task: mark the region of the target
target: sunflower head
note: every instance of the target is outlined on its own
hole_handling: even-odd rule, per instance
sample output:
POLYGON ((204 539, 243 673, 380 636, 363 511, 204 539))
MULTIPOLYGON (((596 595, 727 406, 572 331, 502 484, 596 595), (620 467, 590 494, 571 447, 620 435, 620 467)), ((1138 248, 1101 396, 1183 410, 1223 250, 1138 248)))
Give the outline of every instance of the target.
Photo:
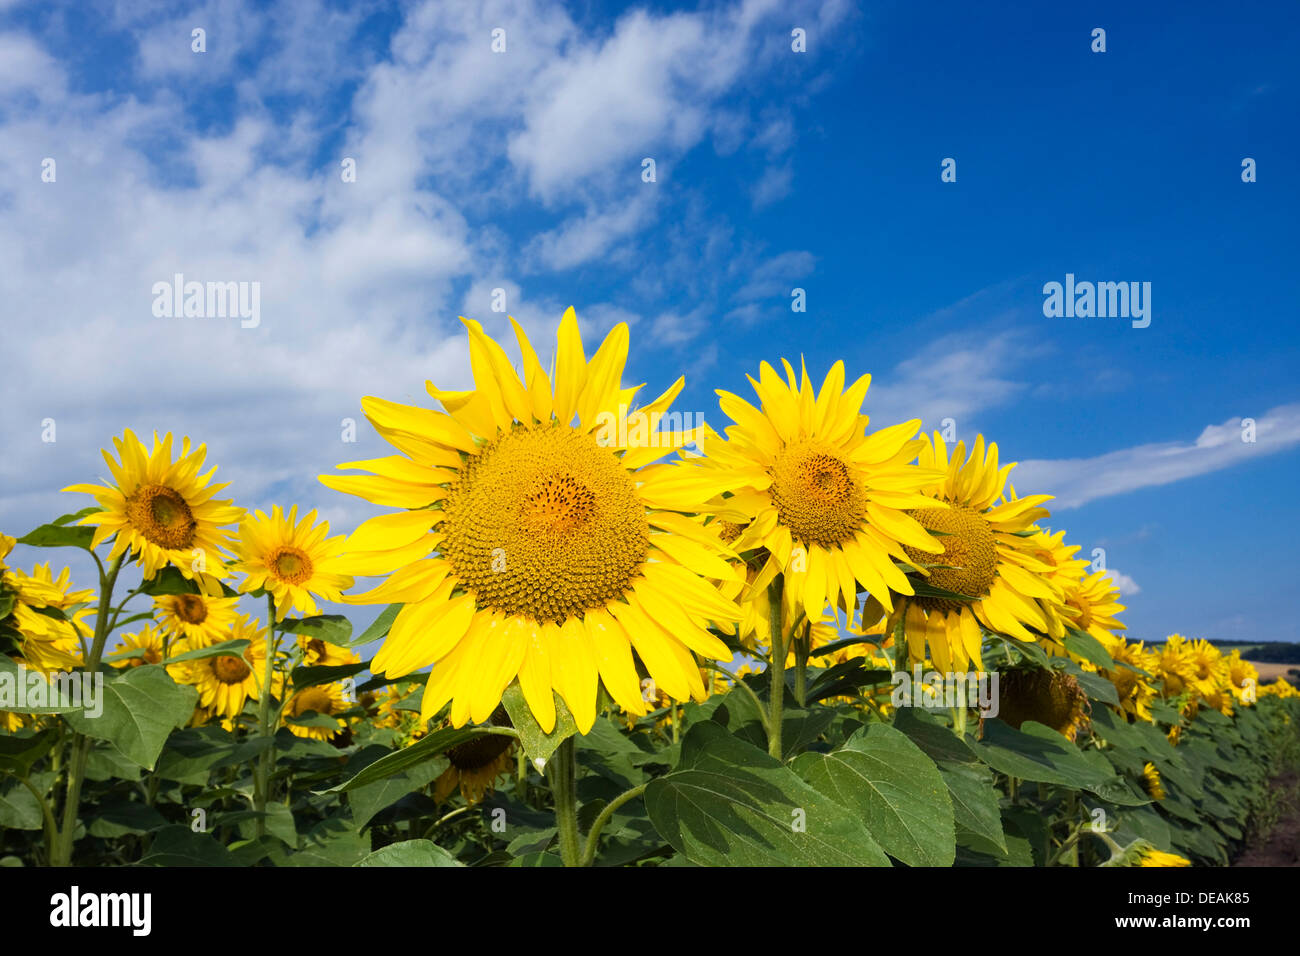
POLYGON ((434 798, 441 803, 457 788, 470 805, 478 804, 495 786, 496 779, 512 767, 513 738, 502 734, 489 734, 475 737, 446 751, 449 768, 441 774, 434 784, 434 798))
POLYGON ((284 715, 284 723, 294 735, 304 738, 329 741, 345 729, 345 723, 334 716, 350 709, 350 704, 344 699, 343 686, 339 681, 330 684, 310 686, 294 693, 287 703, 284 715), (309 724, 295 724, 289 718, 304 718, 314 714, 318 718, 325 718, 309 724))
POLYGON ((238 560, 232 569, 246 576, 239 589, 246 592, 262 588, 275 598, 277 618, 281 619, 292 609, 311 616, 320 612, 315 597, 333 601, 342 601, 342 591, 352 586, 352 577, 337 571, 344 537, 329 538, 328 522, 317 523, 315 510, 310 511, 298 521, 296 504, 285 513, 279 506, 274 506, 270 516, 259 510, 244 519, 239 528, 239 539, 233 548, 238 560))
POLYGON ((1038 669, 1018 669, 1005 672, 1000 677, 998 718, 1018 729, 1025 721, 1035 721, 1045 725, 1072 740, 1088 722, 1089 703, 1086 695, 1074 677, 1060 670, 1038 669))
POLYGON ((171 433, 160 440, 156 433, 150 450, 128 428, 121 439, 114 438, 117 460, 105 450, 104 457, 114 480, 108 485, 78 484, 63 491, 92 494, 102 510, 81 519, 80 523, 97 526, 92 542, 92 549, 113 536, 111 559, 128 552, 137 557, 146 580, 152 579, 160 569, 170 563, 209 594, 220 595, 220 578, 225 576, 223 551, 229 546, 228 534, 220 529, 241 519, 244 510, 211 496, 226 486, 210 484, 215 467, 200 475, 206 454, 205 445, 191 451, 190 438, 183 439, 179 457, 173 461, 171 433))
POLYGON ((1160 801, 1165 799, 1166 794, 1163 788, 1159 772, 1154 763, 1145 762, 1142 773, 1144 787, 1153 800, 1160 801))
POLYGON ((404 604, 373 664, 374 671, 396 678, 432 664, 420 715, 427 721, 449 703, 452 725, 486 721, 516 679, 530 708, 545 731, 555 727, 557 692, 585 734, 595 721, 598 685, 629 713, 645 714, 634 651, 657 686, 678 701, 708 695, 692 654, 728 660, 732 653, 710 628, 732 634, 741 611, 716 583, 735 580, 734 553, 696 515, 703 499, 682 490, 677 465, 656 462, 689 435, 656 433, 654 442, 627 421, 658 420, 682 388, 682 379, 645 407, 628 411, 638 388, 623 388, 621 380, 628 353, 628 327, 617 325, 588 362, 572 309, 561 320, 553 376, 547 373, 520 325, 514 324, 523 364, 522 379, 501 347, 476 322, 465 320, 476 390, 451 392, 426 383, 442 411, 365 398, 366 417, 401 454, 339 466, 369 472, 368 476, 321 476, 327 486, 402 510, 367 520, 347 539, 341 573, 388 577, 380 586, 348 602, 404 604))
POLYGON ((187 640, 194 647, 209 646, 223 639, 237 619, 238 597, 216 597, 201 593, 172 594, 155 597, 155 618, 162 629, 175 637, 187 640))

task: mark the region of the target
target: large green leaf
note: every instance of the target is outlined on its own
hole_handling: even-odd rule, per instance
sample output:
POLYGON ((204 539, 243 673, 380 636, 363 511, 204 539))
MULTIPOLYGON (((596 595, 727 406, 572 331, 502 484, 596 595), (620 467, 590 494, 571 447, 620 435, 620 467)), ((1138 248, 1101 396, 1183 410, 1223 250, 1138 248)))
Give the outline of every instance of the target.
MULTIPOLYGON (((348 801, 352 810, 354 826, 363 828, 376 814, 413 790, 427 785, 448 768, 448 761, 442 757, 435 757, 412 766, 404 772, 390 776, 350 791, 348 801)), ((385 755, 386 751, 379 747, 369 747, 354 755, 348 764, 347 771, 353 772, 370 765, 385 755)))
POLYGON ((282 624, 282 629, 286 632, 293 633, 311 639, 319 639, 327 643, 339 646, 349 646, 352 635, 352 626, 349 619, 341 615, 317 615, 299 619, 288 618, 282 624))
POLYGON ((829 754, 805 753, 796 759, 791 768, 820 793, 827 795, 866 823, 868 831, 889 855, 911 866, 951 866, 955 855, 954 809, 944 780, 934 762, 906 736, 888 725, 876 723, 855 734, 839 749, 829 754))
POLYGON ((1064 645, 1068 651, 1099 667, 1109 670, 1115 669, 1116 663, 1106 649, 1096 638, 1084 631, 1072 628, 1067 628, 1063 641, 1064 645))
POLYGON ((177 685, 161 665, 147 665, 130 669, 105 682, 103 689, 102 713, 93 718, 84 710, 68 713, 65 718, 80 733, 109 742, 127 758, 151 771, 171 731, 189 722, 197 702, 197 694, 193 687, 177 685))
POLYGON ((16 543, 36 547, 61 547, 70 546, 89 550, 95 531, 94 527, 77 525, 75 522, 88 515, 101 511, 100 507, 92 506, 73 514, 64 515, 56 519, 51 523, 40 526, 18 539, 16 543))
POLYGON ((323 791, 317 791, 323 794, 347 792, 407 771, 442 754, 448 749, 482 735, 493 733, 510 733, 507 729, 482 726, 458 728, 446 728, 435 731, 403 749, 376 760, 342 783, 323 791))
POLYGON ((1089 788, 1105 784, 1113 775, 1086 760, 1078 747, 1062 735, 1040 723, 1027 720, 1018 731, 997 718, 984 721, 983 738, 975 744, 980 757, 993 768, 1011 777, 1077 788, 1089 788))
POLYGON ((148 852, 138 862, 142 866, 190 867, 235 866, 236 862, 228 850, 212 836, 206 833, 193 831, 188 825, 172 825, 161 828, 155 832, 148 852))
POLYGON ((453 867, 464 866, 446 850, 429 840, 417 839, 392 844, 370 854, 353 865, 360 867, 453 867))
POLYGON ((1001 793, 994 786, 991 772, 986 767, 973 763, 950 763, 940 763, 939 768, 952 802, 955 826, 961 842, 971 845, 989 844, 1003 854, 1008 852, 1001 819, 1000 804, 1001 793))
POLYGON ((48 676, 19 664, 0 653, 0 710, 31 714, 63 714, 78 710, 84 703, 84 674, 80 672, 56 672, 48 676))
POLYGON ((802 781, 792 770, 710 720, 692 726, 682 741, 682 757, 676 770, 649 783, 645 795, 646 809, 659 835, 695 863, 702 865, 777 865, 842 866, 887 865, 889 860, 858 817, 802 781))
POLYGON ((58 740, 59 734, 55 729, 51 728, 31 736, 0 735, 0 772, 12 772, 25 777, 30 771, 32 766, 46 754, 58 740))

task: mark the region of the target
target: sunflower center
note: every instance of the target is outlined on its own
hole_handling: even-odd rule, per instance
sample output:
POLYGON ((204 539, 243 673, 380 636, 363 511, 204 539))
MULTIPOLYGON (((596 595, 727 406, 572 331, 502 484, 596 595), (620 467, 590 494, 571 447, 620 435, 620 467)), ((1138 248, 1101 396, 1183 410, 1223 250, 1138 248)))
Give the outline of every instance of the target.
POLYGON ((220 682, 228 684, 238 684, 244 681, 251 673, 251 669, 242 658, 233 656, 219 656, 213 659, 213 673, 220 682))
POLYGON ((295 697, 293 712, 298 715, 309 711, 313 711, 320 715, 332 715, 334 703, 327 689, 317 686, 305 690, 295 697))
POLYGON ((200 624, 207 618, 208 610, 205 602, 200 596, 189 594, 177 595, 175 606, 177 616, 186 623, 193 624, 200 624))
POLYGON ((151 647, 145 649, 142 660, 147 664, 159 664, 162 660, 162 655, 160 650, 156 648, 151 647))
POLYGON ((174 550, 188 548, 194 542, 196 522, 186 501, 179 493, 168 487, 160 485, 146 485, 136 490, 126 501, 126 514, 132 526, 150 542, 161 547, 174 550))
POLYGON ((311 578, 313 566, 310 557, 301 549, 290 546, 281 546, 275 550, 268 561, 268 565, 278 578, 291 585, 299 584, 311 578))
POLYGON ((866 497, 860 483, 848 466, 831 447, 821 442, 810 440, 787 445, 768 469, 772 479, 771 495, 781 521, 798 541, 828 547, 849 540, 861 529, 866 515, 866 497))
POLYGON ((538 620, 562 623, 567 617, 608 604, 626 592, 644 562, 649 543, 645 507, 638 497, 631 477, 614 453, 598 445, 592 436, 559 424, 546 428, 517 428, 485 446, 477 456, 470 456, 445 506, 443 553, 463 585, 483 607, 538 620))
POLYGON ((477 737, 449 749, 446 753, 448 760, 457 770, 464 771, 479 770, 489 766, 512 745, 513 738, 503 734, 489 734, 477 737))
MULTIPOLYGON (((977 599, 987 595, 996 578, 997 556, 995 541, 989 522, 981 513, 967 506, 954 505, 949 508, 928 508, 907 512, 930 532, 940 532, 935 537, 945 550, 941 556, 905 546, 905 552, 914 563, 943 565, 931 569, 929 583, 936 587, 977 599)), ((949 611, 961 609, 961 602, 943 598, 921 597, 916 599, 926 610, 949 611)))

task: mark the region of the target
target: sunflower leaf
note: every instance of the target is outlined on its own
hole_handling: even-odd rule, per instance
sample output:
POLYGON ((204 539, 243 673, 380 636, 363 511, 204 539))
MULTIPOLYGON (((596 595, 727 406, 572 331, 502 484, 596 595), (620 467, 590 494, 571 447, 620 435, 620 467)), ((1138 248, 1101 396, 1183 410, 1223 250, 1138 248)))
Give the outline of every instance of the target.
POLYGON ((184 726, 192 718, 198 695, 193 687, 177 685, 161 665, 143 665, 114 676, 103 684, 100 702, 103 708, 95 716, 88 707, 66 714, 65 719, 77 732, 108 742, 124 756, 146 769, 152 770, 172 730, 184 726))
POLYGON ((446 850, 429 840, 417 839, 391 844, 368 855, 353 865, 357 867, 457 867, 465 865, 458 861, 446 850))
MULTIPOLYGON (((167 658, 168 665, 181 662, 217 656, 241 656, 249 644, 249 640, 240 638, 227 641, 207 647, 195 649, 167 658)), ((108 658, 110 662, 127 658, 134 655, 128 653, 108 658)))
POLYGON ((36 547, 77 547, 89 551, 95 532, 94 527, 70 524, 88 514, 98 512, 100 508, 92 507, 75 514, 64 515, 50 523, 39 526, 18 539, 16 543, 36 547))
POLYGON ((375 761, 344 782, 328 789, 316 792, 321 795, 347 792, 374 782, 402 773, 415 766, 438 756, 453 747, 479 736, 492 733, 514 735, 509 729, 484 726, 458 728, 446 728, 435 731, 406 748, 392 753, 375 761))
POLYGON ((528 758, 538 767, 537 761, 546 762, 563 741, 577 733, 576 721, 558 694, 553 694, 556 713, 555 727, 549 734, 544 732, 536 720, 517 682, 513 682, 503 695, 502 703, 519 735, 520 741, 528 758))
POLYGON ((352 634, 352 626, 348 618, 341 615, 318 615, 298 619, 288 618, 280 624, 283 631, 300 635, 308 639, 319 639, 332 645, 346 647, 350 645, 352 634))

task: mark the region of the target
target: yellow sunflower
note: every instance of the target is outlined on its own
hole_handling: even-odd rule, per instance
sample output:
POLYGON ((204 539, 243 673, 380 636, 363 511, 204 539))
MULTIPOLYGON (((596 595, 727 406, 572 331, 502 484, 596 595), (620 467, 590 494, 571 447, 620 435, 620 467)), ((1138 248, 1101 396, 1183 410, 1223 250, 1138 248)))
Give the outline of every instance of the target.
POLYGON ((215 597, 204 594, 177 594, 155 597, 155 618, 163 630, 177 637, 188 640, 193 647, 208 646, 228 638, 227 634, 236 621, 239 597, 215 597))
POLYGON ((147 624, 142 630, 133 634, 121 634, 119 643, 113 650, 108 661, 114 668, 132 668, 146 665, 163 663, 165 656, 165 634, 152 624, 147 624), (118 657, 125 652, 139 650, 143 652, 141 656, 118 657))
MULTIPOLYGON (((1076 626, 1081 614, 1080 607, 1069 605, 1069 598, 1076 595, 1087 572, 1089 561, 1074 557, 1080 549, 1080 545, 1067 545, 1064 540, 1065 531, 1052 532, 1034 527, 1033 534, 1028 536, 1027 544, 1032 555, 1038 561, 1037 576, 1052 589, 1052 599, 1037 598, 1037 602, 1047 625, 1047 634, 1056 642, 1063 640, 1066 627, 1076 626)), ((1047 641, 1044 648, 1051 654, 1064 654, 1064 648, 1047 641)), ((1015 500, 1014 489, 1009 500, 1015 500)))
POLYGON ((656 472, 652 483, 642 469, 684 436, 659 432, 651 443, 628 422, 656 421, 683 387, 682 378, 643 410, 627 411, 638 389, 620 386, 628 351, 628 327, 616 325, 588 363, 572 308, 560 323, 553 382, 517 322, 514 327, 524 362, 521 381, 501 347, 476 322, 465 320, 476 391, 448 392, 426 384, 445 412, 365 398, 362 405, 373 426, 402 454, 339 466, 371 472, 371 476, 321 476, 326 486, 403 510, 367 520, 348 538, 345 570, 356 575, 389 575, 383 584, 349 603, 404 603, 371 667, 395 678, 433 664, 422 703, 422 719, 435 715, 450 700, 452 725, 486 721, 515 677, 537 721, 548 732, 556 723, 553 691, 558 691, 584 734, 595 721, 598 682, 626 710, 645 714, 633 649, 659 687, 680 700, 707 694, 691 652, 727 660, 732 652, 707 626, 733 631, 740 610, 711 583, 737 574, 724 558, 736 556, 707 528, 676 511, 699 511, 699 499, 661 504, 673 488, 672 470, 656 472))
MULTIPOLYGON (((208 710, 216 717, 231 719, 239 715, 248 700, 259 700, 266 659, 266 629, 247 615, 241 615, 224 639, 246 639, 250 642, 241 655, 220 655, 185 661, 167 668, 177 682, 194 686, 199 694, 199 706, 208 710)), ((271 693, 277 697, 284 679, 277 668, 271 693)), ((191 648, 182 640, 175 649, 178 654, 191 648)))
POLYGON ((331 644, 319 638, 312 638, 305 635, 299 635, 297 641, 301 656, 301 665, 306 666, 341 666, 359 663, 360 659, 357 653, 347 648, 331 644))
POLYGON ((1278 677, 1273 681, 1260 687, 1258 691, 1258 696, 1275 696, 1281 699, 1300 697, 1300 692, 1283 677, 1278 677))
POLYGON ((25 665, 42 672, 73 667, 81 663, 82 639, 92 632, 82 619, 92 612, 90 607, 80 607, 94 597, 92 590, 71 591, 70 570, 65 568, 56 579, 47 563, 35 566, 31 575, 7 565, 5 559, 16 543, 13 537, 0 534, 0 597, 7 595, 8 613, 0 618, 0 635, 7 635, 14 644, 25 665))
POLYGON ((1153 800, 1159 801, 1164 800, 1166 796, 1158 770, 1152 762, 1145 762, 1142 772, 1144 787, 1153 800))
POLYGON ((1227 660, 1232 693, 1239 702, 1245 704, 1254 703, 1258 693, 1259 679, 1259 673, 1256 667, 1250 662, 1242 658, 1240 650, 1234 648, 1227 660))
POLYGON ((1193 666, 1194 674, 1191 685, 1204 699, 1227 689, 1231 684, 1228 662, 1217 648, 1207 640, 1200 639, 1189 642, 1186 646, 1193 666))
POLYGON ((296 504, 285 514, 279 506, 274 506, 270 517, 260 510, 244 519, 239 528, 239 539, 233 548, 238 561, 231 570, 247 575, 239 589, 245 593, 262 587, 275 597, 277 619, 282 619, 291 608, 309 616, 320 613, 313 597, 337 602, 342 600, 342 591, 353 585, 352 577, 338 571, 344 536, 329 537, 329 522, 316 523, 316 510, 310 511, 298 522, 296 504))
POLYGON ((1119 631, 1125 630, 1126 626, 1118 620, 1117 615, 1125 610, 1125 606, 1117 602, 1119 591, 1114 578, 1106 571, 1098 571, 1080 578, 1074 586, 1065 588, 1065 602, 1062 612, 1069 625, 1094 637, 1104 643, 1119 631))
POLYGON ((113 438, 121 464, 106 451, 102 453, 113 477, 113 485, 78 484, 67 487, 63 491, 91 494, 103 510, 81 519, 80 524, 97 526, 92 542, 94 548, 115 534, 110 559, 128 552, 136 556, 147 581, 170 562, 185 576, 197 582, 206 594, 221 595, 220 578, 225 576, 223 549, 229 546, 229 535, 220 528, 239 521, 244 512, 226 500, 214 500, 212 496, 227 485, 210 485, 216 467, 200 475, 207 449, 202 444, 191 453, 189 437, 183 439, 179 460, 172 461, 172 437, 169 432, 160 442, 156 434, 151 451, 128 428, 121 439, 113 438))
POLYGON ((289 699, 283 715, 283 724, 295 735, 304 738, 327 741, 345 729, 345 723, 333 716, 350 709, 352 705, 345 700, 341 683, 335 682, 330 684, 307 687, 295 692, 289 699), (301 718, 311 713, 332 721, 332 726, 304 726, 291 723, 287 718, 301 718))
POLYGON ((1099 672, 1115 686, 1121 710, 1132 719, 1151 722, 1150 705, 1158 693, 1152 682, 1159 671, 1159 655, 1155 652, 1145 649, 1142 642, 1128 643, 1123 636, 1113 636, 1101 643, 1118 666, 1113 669, 1103 669, 1099 672))
POLYGON ((1187 690, 1197 678, 1198 670, 1187 641, 1181 635, 1173 634, 1168 637, 1159 651, 1158 671, 1163 683, 1162 694, 1166 698, 1179 696, 1187 690))
POLYGON ((902 621, 912 662, 924 660, 927 646, 936 668, 942 672, 964 672, 970 664, 982 669, 982 628, 1030 642, 1051 629, 1041 603, 1054 601, 1054 592, 1044 576, 1053 570, 1037 557, 1034 539, 1021 535, 1049 513, 1040 505, 1052 496, 1013 497, 998 503, 1014 463, 1000 466, 997 444, 986 445, 979 435, 968 458, 963 441, 956 444, 950 457, 944 440, 936 433, 932 441, 925 441, 919 459, 921 466, 940 470, 942 479, 925 487, 930 506, 912 510, 911 515, 936 536, 942 554, 936 555, 908 546, 908 561, 927 572, 930 585, 972 600, 924 596, 907 599, 894 609, 888 624, 891 631, 902 621))
POLYGON ((908 561, 906 548, 933 554, 943 549, 908 511, 933 503, 919 492, 940 473, 912 464, 923 444, 915 438, 920 422, 915 420, 866 434, 869 417, 860 412, 871 378, 866 374, 846 389, 844 363, 836 361, 817 390, 803 367, 798 381, 790 362, 784 362, 785 380, 765 361, 758 380, 748 377, 762 404, 759 409, 734 394, 719 389, 720 408, 736 423, 725 428, 726 440, 710 440, 706 458, 686 462, 676 468, 661 465, 644 489, 658 505, 686 510, 701 510, 701 504, 723 521, 745 526, 732 546, 740 553, 759 549, 766 562, 749 583, 744 599, 756 594, 782 573, 789 602, 813 623, 822 621, 828 603, 848 612, 855 606, 859 590, 867 590, 886 607, 893 607, 891 592, 912 595, 913 588, 895 561, 908 561))
POLYGON ((1134 865, 1141 867, 1189 867, 1193 864, 1189 860, 1179 855, 1158 850, 1152 846, 1148 845, 1138 850, 1138 860, 1134 865))

